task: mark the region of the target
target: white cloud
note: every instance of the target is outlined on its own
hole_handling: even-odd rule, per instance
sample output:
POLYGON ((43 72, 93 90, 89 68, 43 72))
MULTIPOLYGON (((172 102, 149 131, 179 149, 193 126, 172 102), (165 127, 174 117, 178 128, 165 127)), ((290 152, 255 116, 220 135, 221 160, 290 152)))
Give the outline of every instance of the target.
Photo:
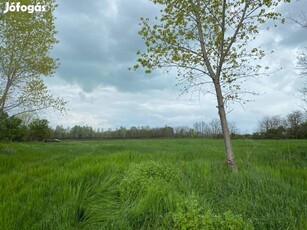
MULTIPOLYGON (((114 128, 122 126, 130 127, 135 126, 148 125, 152 127, 168 125, 192 125, 192 123, 201 120, 209 120, 213 116, 206 116, 205 110, 198 101, 193 101, 189 100, 189 95, 178 97, 178 91, 173 89, 165 90, 149 90, 145 92, 134 93, 130 92, 122 92, 114 87, 108 86, 101 86, 97 87, 91 92, 84 92, 80 86, 75 84, 62 83, 60 87, 56 84, 49 83, 49 89, 56 95, 62 96, 69 102, 67 106, 69 112, 64 116, 54 115, 50 114, 48 118, 53 126, 58 125, 70 126, 77 125, 90 125, 95 127, 114 128)), ((211 109, 215 110, 215 107, 211 107, 211 109)))

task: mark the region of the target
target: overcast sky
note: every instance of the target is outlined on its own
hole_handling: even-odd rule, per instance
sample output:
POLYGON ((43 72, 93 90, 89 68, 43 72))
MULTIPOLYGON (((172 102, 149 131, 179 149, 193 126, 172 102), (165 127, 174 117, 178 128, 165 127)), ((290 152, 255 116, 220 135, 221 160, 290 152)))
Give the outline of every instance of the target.
MULTIPOLYGON (((57 36, 59 43, 54 48, 52 55, 60 60, 60 65, 54 77, 46 79, 46 83, 54 95, 65 98, 68 102, 66 115, 50 114, 43 115, 50 120, 52 126, 59 125, 67 126, 82 125, 88 125, 105 129, 123 126, 128 127, 146 125, 153 127, 169 125, 174 126, 190 126, 197 121, 209 122, 211 119, 218 118, 215 98, 209 95, 200 97, 196 94, 187 94, 181 95, 180 87, 176 86, 177 80, 171 75, 166 75, 163 71, 155 72, 151 75, 145 75, 142 71, 132 72, 128 71, 128 67, 134 66, 136 58, 135 52, 144 47, 144 42, 138 35, 140 17, 153 17, 159 14, 159 9, 147 0, 98 0, 94 1, 74 0, 61 0, 55 14, 57 18, 56 22, 57 36)), ((261 33, 256 42, 263 46, 276 52, 266 57, 265 62, 274 69, 284 68, 268 77, 262 77, 250 81, 244 86, 260 94, 246 98, 254 100, 243 107, 237 103, 230 107, 229 120, 234 121, 242 132, 254 132, 257 128, 258 122, 264 115, 285 115, 291 111, 300 108, 300 100, 297 96, 297 90, 302 83, 302 79, 297 76, 295 68, 297 54, 303 47, 307 47, 307 29, 303 29, 293 23, 288 23, 275 29, 261 33)), ((294 0, 290 5, 282 6, 282 11, 293 17, 299 17, 302 11, 307 11, 307 0, 302 0, 298 2, 294 0)))

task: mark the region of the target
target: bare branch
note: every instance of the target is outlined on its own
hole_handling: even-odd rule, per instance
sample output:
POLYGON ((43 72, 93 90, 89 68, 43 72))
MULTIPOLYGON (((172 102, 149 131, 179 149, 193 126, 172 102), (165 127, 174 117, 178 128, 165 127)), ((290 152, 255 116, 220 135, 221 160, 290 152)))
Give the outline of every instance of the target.
POLYGON ((289 18, 291 21, 295 23, 304 28, 307 28, 307 16, 305 12, 301 12, 299 19, 294 18, 290 17, 289 18))

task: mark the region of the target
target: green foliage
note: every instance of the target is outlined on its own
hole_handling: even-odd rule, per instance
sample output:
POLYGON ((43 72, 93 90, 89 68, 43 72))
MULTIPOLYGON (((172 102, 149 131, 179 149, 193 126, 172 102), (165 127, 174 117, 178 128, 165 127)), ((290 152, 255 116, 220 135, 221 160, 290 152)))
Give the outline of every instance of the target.
POLYGON ((142 162, 138 164, 134 164, 130 166, 121 183, 121 197, 128 207, 127 214, 130 222, 133 229, 139 229, 146 226, 146 228, 153 228, 161 223, 164 215, 174 210, 175 210, 177 202, 182 199, 175 189, 176 185, 179 181, 178 172, 165 164, 148 160, 147 162, 142 162))
POLYGON ((254 228, 250 220, 244 221, 241 215, 235 215, 230 211, 225 212, 223 215, 217 215, 213 214, 210 210, 206 211, 202 209, 198 203, 197 199, 193 198, 193 197, 185 201, 185 203, 181 205, 178 211, 173 214, 174 225, 176 229, 189 230, 213 230, 217 229, 226 230, 253 230, 254 228))
POLYGON ((26 132, 26 128, 23 124, 22 126, 22 120, 16 117, 10 117, 5 113, 0 111, 1 115, 0 116, 0 140, 11 141, 20 141, 24 140, 26 132))
POLYGON ((173 181, 173 182, 178 180, 178 175, 175 170, 163 164, 152 161, 144 162, 138 164, 134 164, 130 166, 121 184, 122 189, 121 193, 124 199, 136 198, 143 194, 148 192, 151 188, 153 184, 155 187, 157 183, 162 187, 167 186, 169 182, 173 181))
POLYGON ((30 139, 33 140, 41 140, 45 139, 50 138, 51 132, 51 128, 49 128, 48 124, 49 122, 45 119, 34 119, 29 125, 30 139))
MULTIPOLYGON (((49 54, 55 44, 58 42, 55 37, 54 11, 57 6, 55 0, 46 0, 38 4, 45 5, 46 12, 36 12, 32 13, 24 12, 8 12, 1 15, 0 24, 0 104, 0 111, 4 111, 15 115, 20 113, 33 112, 43 109, 52 108, 56 110, 63 111, 66 103, 63 99, 53 97, 40 77, 45 76, 53 76, 58 65, 58 61, 49 54)), ((20 5, 35 5, 39 2, 35 0, 20 0, 20 5)), ((4 7, 6 1, 1 1, 1 8, 4 7)))
POLYGON ((13 149, 12 147, 5 145, 7 146, 0 145, 0 154, 11 155, 15 153, 14 147, 13 149))
MULTIPOLYGON (((250 1, 234 0, 230 1, 210 0, 198 1, 194 0, 190 1, 174 0, 152 0, 153 3, 162 5, 161 16, 157 17, 153 20, 148 18, 141 18, 141 27, 139 34, 144 41, 147 49, 143 51, 137 51, 138 58, 137 63, 132 69, 145 68, 145 72, 150 74, 155 68, 166 68, 168 72, 172 68, 176 68, 178 75, 179 82, 186 85, 185 91, 191 88, 199 88, 202 92, 204 84, 209 83, 218 84, 223 87, 224 93, 224 99, 233 100, 239 99, 239 93, 241 86, 240 78, 252 75, 257 75, 260 70, 265 70, 269 68, 268 66, 262 66, 256 62, 265 56, 265 51, 259 47, 251 47, 250 44, 255 39, 260 30, 262 25, 269 20, 273 21, 280 20, 284 22, 282 15, 277 10, 278 6, 282 0, 250 1)), ((291 2, 287 0, 285 2, 291 2)))

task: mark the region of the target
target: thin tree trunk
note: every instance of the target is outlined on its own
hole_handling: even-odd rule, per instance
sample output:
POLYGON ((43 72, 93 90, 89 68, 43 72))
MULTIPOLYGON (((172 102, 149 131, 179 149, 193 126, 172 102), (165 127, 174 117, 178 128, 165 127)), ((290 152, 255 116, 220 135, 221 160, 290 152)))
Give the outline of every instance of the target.
POLYGON ((225 109, 224 101, 223 99, 221 87, 218 81, 214 81, 215 88, 216 92, 218 106, 217 106, 221 124, 224 139, 224 143, 225 151, 227 159, 227 163, 233 170, 237 170, 236 162, 235 162, 230 134, 227 122, 226 114, 225 109))
POLYGON ((4 111, 5 104, 8 96, 8 93, 12 85, 12 79, 11 81, 10 77, 7 78, 6 86, 5 88, 2 97, 0 94, 0 107, 1 111, 4 111))

